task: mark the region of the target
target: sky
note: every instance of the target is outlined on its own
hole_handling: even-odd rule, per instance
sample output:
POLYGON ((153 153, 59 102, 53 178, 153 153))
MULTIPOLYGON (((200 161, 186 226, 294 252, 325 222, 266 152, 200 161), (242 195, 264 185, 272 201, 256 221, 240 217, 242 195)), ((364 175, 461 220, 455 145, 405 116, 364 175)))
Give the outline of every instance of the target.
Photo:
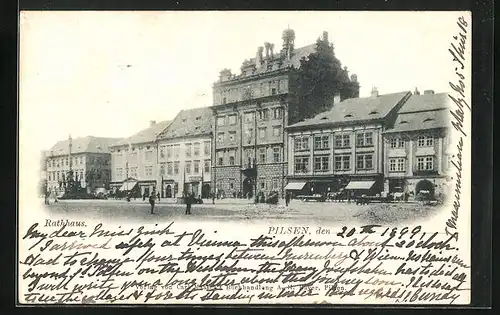
POLYGON ((448 81, 454 74, 454 67, 448 50, 452 36, 457 34, 457 12, 296 12, 292 11, 280 12, 178 12, 77 12, 21 12, 20 25, 20 97, 19 101, 21 149, 27 152, 48 149, 60 140, 84 136, 127 137, 147 127, 150 120, 172 120, 181 109, 210 106, 212 102, 212 85, 218 78, 219 71, 226 67, 239 74, 242 60, 254 57, 258 48, 267 41, 275 44, 275 50, 280 50, 282 42, 281 34, 288 26, 296 32, 295 48, 311 44, 326 30, 335 49, 336 56, 351 74, 356 74, 361 86, 360 97, 369 96, 372 87, 377 87, 380 94, 407 91, 432 89, 437 93, 449 91, 448 81))

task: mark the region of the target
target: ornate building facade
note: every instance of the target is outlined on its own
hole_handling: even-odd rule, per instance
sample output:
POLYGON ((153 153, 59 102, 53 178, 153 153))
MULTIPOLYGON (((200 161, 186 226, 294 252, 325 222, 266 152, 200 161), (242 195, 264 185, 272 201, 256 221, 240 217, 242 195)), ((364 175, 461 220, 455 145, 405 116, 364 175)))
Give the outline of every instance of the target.
MULTIPOLYGON (((228 197, 239 196, 247 197, 259 192, 268 193, 274 190, 283 196, 286 183, 288 156, 285 129, 289 124, 304 118, 297 114, 299 103, 294 95, 297 85, 298 70, 301 66, 301 62, 316 51, 316 44, 298 48, 294 48, 295 34, 293 30, 288 29, 283 32, 283 44, 281 50, 276 52, 272 43, 265 43, 263 47, 258 47, 255 57, 244 61, 241 67, 241 74, 235 75, 227 68, 220 72, 219 80, 213 86, 213 113, 214 117, 213 132, 213 166, 212 181, 214 185, 214 192, 228 197)), ((326 31, 322 40, 328 42, 326 31)))
POLYGON ((156 140, 157 134, 170 125, 170 121, 161 121, 163 122, 150 121, 149 127, 129 137, 114 143, 110 149, 112 156, 112 173, 111 190, 115 193, 120 191, 124 192, 131 191, 136 195, 149 195, 153 189, 157 186, 158 162, 158 152, 156 140))
POLYGON ((374 89, 370 97, 350 99, 345 100, 333 105, 332 110, 319 114, 313 118, 291 125, 287 128, 288 132, 288 146, 289 154, 288 177, 289 183, 285 188, 299 194, 313 195, 317 193, 324 194, 338 191, 342 188, 354 190, 371 190, 380 192, 383 188, 384 163, 383 156, 383 133, 387 127, 392 125, 396 118, 397 112, 410 96, 411 92, 404 92, 381 95, 374 89))
POLYGON ((212 160, 211 156, 212 148, 212 120, 213 122, 212 110, 208 107, 183 110, 176 116, 170 125, 157 135, 158 155, 158 168, 159 170, 157 179, 158 185, 161 189, 162 196, 166 198, 174 198, 191 193, 196 197, 200 196, 204 198, 208 198, 211 190, 211 176, 212 160))
POLYGON ((63 193, 70 177, 68 175, 71 170, 73 178, 82 188, 86 188, 88 193, 92 193, 98 188, 103 188, 108 189, 111 179, 111 162, 110 145, 120 140, 119 138, 105 138, 88 136, 86 137, 72 139, 71 136, 68 140, 60 141, 56 144, 47 152, 46 160, 47 166, 46 170, 47 178, 47 189, 51 192, 58 194, 63 193))
POLYGON ((451 120, 449 109, 450 100, 446 93, 435 94, 433 90, 428 90, 422 95, 417 92, 411 96, 399 111, 395 124, 384 132, 384 160, 386 167, 384 171, 384 190, 388 192, 406 192, 416 195, 422 190, 428 191, 432 194, 446 191, 450 179, 448 175, 452 157, 450 151, 451 138, 449 133, 451 120))

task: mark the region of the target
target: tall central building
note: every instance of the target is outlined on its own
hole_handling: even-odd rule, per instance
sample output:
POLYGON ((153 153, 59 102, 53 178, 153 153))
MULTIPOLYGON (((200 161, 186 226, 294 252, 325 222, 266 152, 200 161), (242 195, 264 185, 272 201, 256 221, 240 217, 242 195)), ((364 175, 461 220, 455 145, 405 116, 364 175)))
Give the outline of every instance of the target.
MULTIPOLYGON (((234 74, 227 68, 220 72, 219 80, 213 86, 213 109, 215 122, 213 126, 213 169, 212 180, 216 193, 230 197, 240 196, 245 197, 254 195, 261 192, 267 194, 273 190, 283 196, 287 172, 287 156, 285 126, 316 114, 315 110, 309 111, 301 109, 302 104, 296 94, 301 77, 300 68, 310 55, 318 52, 318 45, 325 42, 329 47, 328 34, 324 32, 323 37, 313 44, 295 49, 295 32, 287 28, 283 33, 281 50, 275 51, 274 44, 266 43, 258 48, 254 58, 243 61, 240 74, 234 74)), ((341 69, 339 62, 334 65, 349 80, 346 69, 341 69)), ((356 82, 356 76, 350 77, 356 82)))

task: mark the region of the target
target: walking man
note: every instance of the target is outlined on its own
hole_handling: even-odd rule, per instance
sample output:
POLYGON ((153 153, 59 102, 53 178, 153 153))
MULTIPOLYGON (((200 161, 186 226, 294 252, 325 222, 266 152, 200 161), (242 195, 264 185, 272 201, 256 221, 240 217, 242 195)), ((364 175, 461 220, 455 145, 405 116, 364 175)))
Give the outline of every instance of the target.
POLYGON ((286 192, 285 197, 286 206, 288 206, 290 202, 290 193, 288 192, 286 192))
POLYGON ((157 194, 158 202, 160 202, 160 193, 158 192, 157 194))
POLYGON ((192 196, 191 194, 186 194, 185 200, 186 204, 186 210, 185 215, 190 215, 191 213, 192 196))
POLYGON ((151 206, 151 214, 154 214, 154 209, 156 196, 154 188, 153 190, 149 197, 149 202, 151 206))

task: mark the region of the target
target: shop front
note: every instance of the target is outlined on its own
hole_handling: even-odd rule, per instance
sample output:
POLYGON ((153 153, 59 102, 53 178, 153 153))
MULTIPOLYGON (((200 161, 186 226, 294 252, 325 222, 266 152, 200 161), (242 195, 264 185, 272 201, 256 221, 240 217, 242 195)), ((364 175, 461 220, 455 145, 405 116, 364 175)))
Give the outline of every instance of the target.
POLYGON ((197 198, 201 196, 202 194, 203 180, 201 176, 190 176, 186 178, 186 181, 184 185, 184 191, 187 193, 192 194, 197 198))

